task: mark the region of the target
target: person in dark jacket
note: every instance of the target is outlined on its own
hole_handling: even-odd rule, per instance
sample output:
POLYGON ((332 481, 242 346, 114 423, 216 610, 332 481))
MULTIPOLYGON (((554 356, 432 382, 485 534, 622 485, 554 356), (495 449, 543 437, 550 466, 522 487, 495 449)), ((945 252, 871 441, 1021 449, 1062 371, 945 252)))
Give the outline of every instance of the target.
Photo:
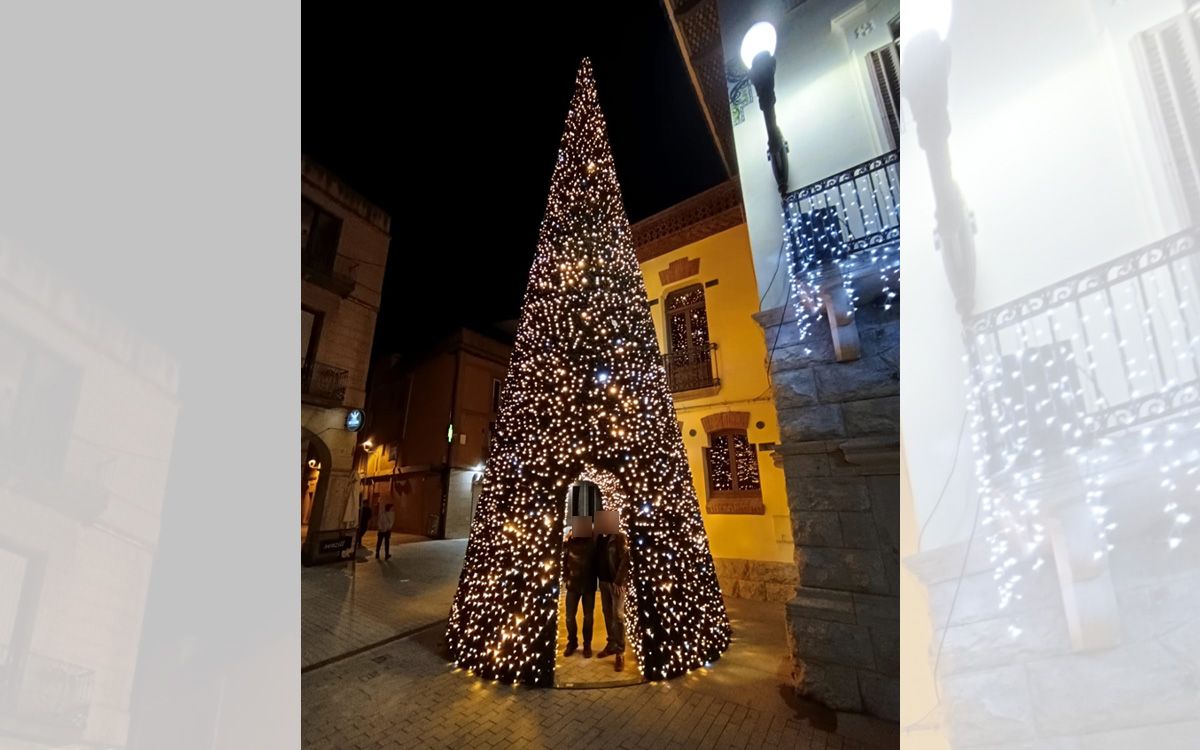
POLYGON ((594 609, 597 581, 594 556, 595 539, 592 535, 591 520, 588 516, 574 517, 571 531, 564 545, 564 578, 566 589, 566 621, 568 644, 564 652, 565 658, 573 655, 578 648, 577 609, 582 601, 583 607, 582 641, 584 658, 590 658, 592 654, 591 641, 593 633, 594 609))
POLYGON ((623 671, 626 641, 624 612, 626 589, 629 577, 629 554, 626 536, 620 532, 618 512, 611 510, 602 510, 595 513, 595 527, 596 535, 595 548, 596 570, 598 578, 608 643, 596 658, 615 655, 614 671, 623 671))

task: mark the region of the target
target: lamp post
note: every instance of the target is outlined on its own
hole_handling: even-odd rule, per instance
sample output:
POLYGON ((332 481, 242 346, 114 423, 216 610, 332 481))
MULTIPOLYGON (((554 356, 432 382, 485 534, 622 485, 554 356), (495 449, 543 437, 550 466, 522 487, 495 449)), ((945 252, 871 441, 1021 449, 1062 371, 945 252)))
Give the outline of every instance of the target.
POLYGON ((909 102, 917 127, 919 144, 925 152, 935 199, 935 245, 942 255, 944 270, 955 298, 958 314, 965 319, 974 310, 975 278, 974 216, 967 207, 952 171, 948 139, 951 131, 948 109, 948 81, 951 51, 945 39, 950 24, 951 0, 927 0, 916 5, 917 17, 905 19, 909 27, 919 30, 902 46, 903 94, 909 102))
POLYGON ((770 23, 760 22, 750 27, 744 36, 740 51, 741 59, 749 70, 749 77, 754 87, 767 128, 768 142, 768 156, 780 195, 786 194, 788 185, 787 143, 783 138, 777 122, 775 107, 775 79, 776 61, 774 55, 776 44, 776 31, 770 23))

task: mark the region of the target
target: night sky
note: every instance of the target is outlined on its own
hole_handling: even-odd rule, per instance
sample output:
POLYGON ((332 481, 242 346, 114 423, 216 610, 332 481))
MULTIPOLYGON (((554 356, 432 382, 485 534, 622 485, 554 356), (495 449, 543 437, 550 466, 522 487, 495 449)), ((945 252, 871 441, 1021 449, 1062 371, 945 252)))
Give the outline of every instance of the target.
POLYGON ((306 6, 303 27, 302 150, 392 215, 392 241, 375 344, 375 355, 418 350, 462 325, 481 326, 518 316, 578 62, 585 55, 592 58, 629 218, 635 222, 726 179, 663 7, 657 1, 551 3, 535 11, 518 4, 444 4, 417 19, 406 14, 372 15, 335 6, 306 6), (419 50, 437 49, 438 44, 409 45, 417 39, 443 39, 447 52, 439 59, 419 50))

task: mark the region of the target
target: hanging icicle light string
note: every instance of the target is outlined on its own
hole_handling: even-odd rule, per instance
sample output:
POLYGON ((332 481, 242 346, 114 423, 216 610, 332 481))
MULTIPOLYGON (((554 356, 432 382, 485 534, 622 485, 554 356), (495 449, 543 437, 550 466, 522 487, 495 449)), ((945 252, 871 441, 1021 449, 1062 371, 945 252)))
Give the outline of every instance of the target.
POLYGON ((975 458, 975 476, 1001 609, 1020 599, 1024 583, 1054 559, 1047 526, 1069 516, 1075 532, 1084 531, 1090 558, 1099 564, 1116 549, 1116 499, 1132 493, 1141 499, 1158 492, 1165 520, 1163 542, 1169 552, 1182 545, 1200 497, 1200 320, 1195 267, 1197 252, 1195 230, 1189 230, 974 318, 966 340, 971 437, 975 458), (1083 513, 1072 514, 1072 504, 1081 500, 1083 513))
MULTIPOLYGON (((884 310, 890 309, 899 300, 899 152, 892 152, 786 195, 784 201, 782 217, 792 302, 796 313, 800 342, 807 341, 826 301, 833 294, 843 295, 852 312, 867 301, 878 300, 884 310)), ((806 343, 806 354, 813 353, 806 343)))

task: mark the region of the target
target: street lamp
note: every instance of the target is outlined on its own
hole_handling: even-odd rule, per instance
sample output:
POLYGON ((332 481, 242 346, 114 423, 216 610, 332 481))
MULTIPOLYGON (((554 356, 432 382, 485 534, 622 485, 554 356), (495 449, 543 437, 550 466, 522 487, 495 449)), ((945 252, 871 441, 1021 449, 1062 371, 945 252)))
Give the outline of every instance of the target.
POLYGON ((942 256, 945 273, 955 298, 958 314, 965 319, 974 309, 975 277, 974 216, 967 207, 952 172, 948 140, 951 131, 948 107, 948 83, 951 49, 945 40, 951 17, 951 0, 921 0, 906 20, 907 28, 917 30, 902 46, 903 94, 908 100, 917 126, 919 144, 925 152, 935 199, 935 243, 942 256))
POLYGON ((751 26, 744 36, 740 51, 742 60, 748 69, 766 124, 768 137, 768 156, 780 194, 787 193, 788 171, 787 157, 788 147, 781 134, 776 117, 775 73, 776 65, 774 54, 776 46, 776 31, 770 23, 760 22, 751 26))

